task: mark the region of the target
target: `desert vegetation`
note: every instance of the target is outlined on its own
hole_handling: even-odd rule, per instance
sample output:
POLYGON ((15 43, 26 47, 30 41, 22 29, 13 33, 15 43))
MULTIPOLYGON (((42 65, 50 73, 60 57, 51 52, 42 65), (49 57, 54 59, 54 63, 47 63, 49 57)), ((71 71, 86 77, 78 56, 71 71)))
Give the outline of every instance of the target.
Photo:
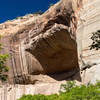
POLYGON ((93 32, 91 37, 92 41, 92 44, 90 45, 90 49, 96 49, 96 50, 100 49, 100 30, 96 31, 98 32, 93 32))
POLYGON ((51 3, 50 3, 48 7, 49 8, 53 6, 55 4, 51 3))
POLYGON ((44 12, 40 10, 36 12, 31 13, 34 14, 38 14, 42 15, 44 12))
MULTIPOLYGON (((5 64, 6 61, 8 57, 8 54, 0 54, 0 79, 2 82, 6 81, 8 76, 7 73, 9 69, 5 64)), ((2 45, 0 43, 0 51, 2 49, 2 45)))
POLYGON ((94 84, 89 84, 86 86, 87 85, 82 85, 78 86, 74 84, 76 83, 72 82, 68 81, 70 82, 65 83, 67 84, 62 84, 60 89, 59 94, 55 94, 44 96, 46 95, 37 94, 39 95, 24 95, 19 99, 17 100, 100 100, 100 82, 97 82, 97 83, 93 85, 94 84))

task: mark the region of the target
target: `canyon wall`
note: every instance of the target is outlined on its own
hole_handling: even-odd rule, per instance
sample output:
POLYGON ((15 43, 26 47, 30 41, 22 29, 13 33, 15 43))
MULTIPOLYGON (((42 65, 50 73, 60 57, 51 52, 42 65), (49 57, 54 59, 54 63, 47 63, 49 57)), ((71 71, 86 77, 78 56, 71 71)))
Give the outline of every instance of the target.
MULTIPOLYGON (((45 74, 51 77, 55 80, 59 80, 56 75, 62 74, 61 75, 66 72, 66 78, 62 77, 62 80, 70 78, 80 70, 78 63, 77 48, 76 38, 77 20, 78 19, 77 12, 82 3, 80 0, 72 1, 74 0, 66 0, 68 1, 62 0, 64 1, 60 1, 49 9, 42 15, 28 15, 19 19, 11 21, 6 22, 0 25, 2 27, 1 28, 0 32, 2 36, 1 41, 4 47, 3 52, 9 53, 10 57, 8 60, 7 64, 10 68, 9 74, 9 83, 20 84, 27 84, 34 83, 34 75, 36 75, 45 74), (33 76, 32 81, 31 81, 30 77, 31 77, 33 76), (72 70, 72 75, 71 73, 72 70), (69 74, 70 71, 70 76, 69 74)), ((80 80, 80 79, 81 78, 77 79, 80 80)))
MULTIPOLYGON (((18 91, 17 90, 22 94, 27 94, 28 93, 35 94, 39 93, 48 94, 48 90, 50 95, 51 93, 52 95, 51 87, 55 89, 54 93, 58 92, 60 84, 60 80, 63 84, 66 80, 74 80, 79 84, 83 84, 94 83, 97 81, 95 80, 100 80, 99 73, 100 75, 100 69, 99 67, 100 63, 99 54, 100 50, 90 50, 90 47, 89 47, 92 43, 91 37, 93 32, 95 32, 99 30, 100 24, 100 0, 60 0, 58 3, 48 9, 44 14, 40 15, 27 15, 19 19, 8 21, 0 25, 0 33, 1 37, 0 41, 3 45, 3 50, 0 52, 5 53, 9 53, 10 57, 7 62, 8 67, 9 66, 10 70, 8 74, 9 76, 7 83, 12 84, 16 84, 10 86, 12 87, 11 91, 18 91), (37 93, 33 88, 37 89, 37 85, 40 86, 37 93), (54 83, 56 87, 52 87, 54 83), (16 85, 17 84, 24 84, 22 85, 16 85), (45 90, 45 88, 46 87, 49 89, 45 90), (32 84, 31 86, 28 84, 32 84), (47 84, 47 86, 44 85, 47 84), (29 87, 29 89, 26 88, 29 87), (42 83, 42 88, 41 86, 42 83), (30 92, 27 91, 32 91, 30 92)), ((9 85, 4 88, 4 84, 1 89, 7 92, 5 95, 10 96, 12 92, 11 93, 6 91, 6 89, 10 87, 9 85)), ((19 96, 17 96, 17 92, 16 93, 14 92, 15 98, 19 98, 19 96)), ((11 99, 6 98, 5 100, 16 100, 9 98, 11 99)), ((1 98, 4 92, 2 92, 1 98)))
POLYGON ((99 71, 100 67, 99 69, 100 63, 100 50, 90 50, 90 45, 92 44, 93 40, 91 38, 93 32, 98 32, 96 31, 100 30, 100 5, 99 7, 100 1, 98 0, 87 0, 85 4, 84 4, 82 8, 79 12, 80 18, 79 16, 78 23, 77 34, 77 38, 78 52, 79 55, 78 56, 80 67, 81 69, 85 69, 83 68, 87 67, 82 73, 82 82, 85 83, 89 83, 87 82, 93 83, 97 81, 95 80, 100 80, 99 76, 100 70, 99 71))

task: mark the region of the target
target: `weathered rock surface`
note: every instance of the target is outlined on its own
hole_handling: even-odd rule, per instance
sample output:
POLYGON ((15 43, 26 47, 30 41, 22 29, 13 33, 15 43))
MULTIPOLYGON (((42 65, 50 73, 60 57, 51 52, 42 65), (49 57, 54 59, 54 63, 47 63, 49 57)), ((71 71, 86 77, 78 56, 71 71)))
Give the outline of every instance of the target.
MULTIPOLYGON (((20 19, 15 20, 11 22, 6 22, 3 24, 1 24, 1 29, 0 31, 2 36, 1 41, 4 45, 4 47, 5 47, 3 51, 11 55, 10 59, 8 59, 8 61, 7 65, 10 66, 9 77, 9 78, 11 82, 9 83, 18 83, 18 79, 20 84, 21 83, 23 84, 28 83, 32 83, 29 81, 27 81, 27 75, 33 75, 45 74, 49 74, 49 76, 54 76, 52 75, 53 73, 55 78, 55 74, 58 75, 61 73, 66 72, 66 76, 69 76, 68 72, 72 70, 72 75, 71 75, 67 78, 72 77, 73 73, 73 71, 79 71, 78 59, 77 54, 76 34, 77 22, 77 18, 76 13, 79 8, 79 3, 81 6, 81 1, 77 1, 69 0, 66 1, 64 0, 59 2, 53 6, 41 16, 31 15, 25 17, 20 19), (23 79, 23 81, 19 79, 19 78, 23 79), (18 25, 14 25, 14 23, 16 24, 18 25)), ((64 79, 63 76, 62 79, 64 79)))
MULTIPOLYGON (((57 83, 57 81, 66 80, 77 80, 84 84, 93 83, 97 81, 95 80, 100 80, 99 75, 100 77, 100 63, 99 54, 100 50, 90 50, 89 46, 91 45, 92 41, 90 38, 92 34, 92 32, 95 32, 100 29, 100 0, 62 0, 53 6, 42 15, 28 15, 23 18, 11 21, 6 22, 0 25, 0 35, 2 35, 1 41, 3 44, 4 50, 3 48, 3 53, 7 52, 11 56, 7 63, 10 67, 9 75, 9 79, 8 81, 9 83, 26 84, 33 84, 38 83, 38 84, 47 82, 52 84, 52 82, 57 83)), ((38 93, 44 93, 44 90, 38 90, 38 93)))
POLYGON ((27 94, 25 95, 30 94, 44 94, 48 95, 58 93, 59 89, 60 89, 60 85, 63 83, 66 83, 64 82, 57 82, 55 83, 51 83, 53 84, 47 83, 42 84, 30 85, 32 84, 28 85, 6 85, 2 86, 2 89, 0 86, 0 100, 16 100, 20 98, 23 94, 27 94))
POLYGON ((100 5, 99 7, 100 3, 100 0, 86 0, 86 2, 83 6, 81 10, 79 12, 80 18, 79 16, 78 23, 77 33, 76 37, 77 35, 77 40, 78 50, 79 58, 78 56, 80 67, 82 68, 88 65, 92 68, 88 68, 84 71, 83 72, 82 77, 83 83, 93 82, 92 83, 96 82, 96 80, 100 80, 99 76, 100 76, 100 50, 90 50, 90 47, 88 47, 92 44, 92 40, 90 39, 92 35, 92 33, 97 31, 100 30, 100 5), (83 63, 84 61, 84 65, 83 63))
POLYGON ((29 43, 29 47, 25 49, 28 49, 26 50, 33 54, 38 61, 39 61, 42 66, 43 70, 43 72, 48 74, 57 73, 74 69, 78 67, 77 51, 76 47, 77 48, 74 40, 73 40, 68 32, 68 29, 62 25, 59 25, 55 24, 52 28, 44 33, 40 34, 37 36, 33 38, 32 37, 32 41, 31 39, 29 40, 33 42, 31 43, 29 43))

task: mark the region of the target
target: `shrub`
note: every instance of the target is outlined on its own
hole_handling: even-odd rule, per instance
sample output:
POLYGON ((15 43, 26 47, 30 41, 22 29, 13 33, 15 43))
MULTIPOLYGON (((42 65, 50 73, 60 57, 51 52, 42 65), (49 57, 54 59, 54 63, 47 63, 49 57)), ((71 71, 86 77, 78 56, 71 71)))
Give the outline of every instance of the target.
MULTIPOLYGON (((6 60, 8 57, 8 55, 6 54, 2 55, 4 54, 0 54, 0 80, 2 81, 6 81, 7 77, 8 77, 7 73, 9 69, 5 64, 6 60)), ((3 49, 1 47, 1 43, 0 45, 0 49, 3 49)))
POLYGON ((77 86, 76 86, 74 82, 68 82, 67 84, 63 84, 61 85, 61 89, 63 88, 63 90, 61 90, 60 90, 59 96, 58 94, 48 95, 49 96, 42 95, 38 94, 40 95, 32 95, 34 96, 30 95, 24 95, 19 99, 17 100, 100 100, 100 82, 98 82, 94 85, 90 84, 86 86, 85 85, 77 86), (66 91, 63 91, 64 89, 66 91))
POLYGON ((51 3, 50 3, 48 7, 49 8, 53 6, 55 4, 51 3))
POLYGON ((92 36, 91 38, 93 42, 92 43, 90 46, 90 49, 96 49, 96 50, 100 49, 100 30, 96 31, 98 32, 94 32, 93 31, 92 36))
POLYGON ((44 12, 40 10, 36 12, 31 13, 34 14, 38 14, 42 15, 43 13, 44 12))
POLYGON ((21 17, 19 16, 17 16, 16 19, 21 19, 21 17))

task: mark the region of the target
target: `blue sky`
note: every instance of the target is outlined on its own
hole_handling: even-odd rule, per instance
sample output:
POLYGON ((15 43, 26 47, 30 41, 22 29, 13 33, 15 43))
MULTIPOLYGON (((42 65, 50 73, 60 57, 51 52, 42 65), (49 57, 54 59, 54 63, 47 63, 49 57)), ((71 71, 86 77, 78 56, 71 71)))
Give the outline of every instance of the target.
POLYGON ((44 11, 48 9, 48 5, 51 3, 55 3, 60 0, 0 0, 0 23, 4 22, 4 21, 16 18, 18 16, 24 16, 26 14, 34 12, 41 10, 44 11))

